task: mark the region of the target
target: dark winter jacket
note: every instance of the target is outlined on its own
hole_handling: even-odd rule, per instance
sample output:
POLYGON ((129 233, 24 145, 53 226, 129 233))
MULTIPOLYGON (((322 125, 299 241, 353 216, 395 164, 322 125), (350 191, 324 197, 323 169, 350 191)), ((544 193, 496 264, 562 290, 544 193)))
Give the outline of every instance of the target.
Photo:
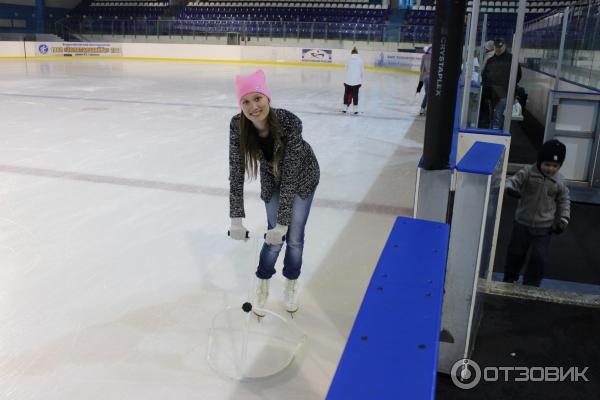
MULTIPOLYGON (((294 196, 299 195, 302 199, 314 192, 319 182, 320 176, 319 165, 311 147, 302 137, 302 122, 297 116, 287 110, 271 108, 271 112, 275 112, 281 127, 281 137, 285 150, 280 165, 280 176, 274 176, 272 162, 267 162, 261 150, 259 154, 261 193, 261 199, 267 202, 271 199, 273 192, 280 191, 280 202, 277 217, 277 223, 284 225, 289 225, 291 220, 291 212, 294 196)), ((230 218, 245 217, 243 190, 245 170, 244 157, 240 151, 240 133, 239 129, 241 114, 237 114, 231 119, 230 128, 229 173, 230 189, 230 218)), ((278 148, 276 143, 274 151, 278 152, 278 148)))
POLYGON ((552 177, 544 176, 535 164, 523 168, 514 175, 506 180, 506 187, 519 192, 521 196, 515 214, 515 220, 520 224, 535 228, 548 228, 552 226, 554 222, 563 218, 570 219, 570 206, 569 191, 563 180, 562 175, 558 172, 552 177))
MULTIPOLYGON (((488 60, 482 72, 482 85, 487 88, 492 100, 497 100, 502 98, 506 98, 508 89, 512 59, 512 54, 506 51, 500 55, 494 55, 488 60)), ((517 84, 521 79, 521 68, 519 64, 517 71, 517 84)))

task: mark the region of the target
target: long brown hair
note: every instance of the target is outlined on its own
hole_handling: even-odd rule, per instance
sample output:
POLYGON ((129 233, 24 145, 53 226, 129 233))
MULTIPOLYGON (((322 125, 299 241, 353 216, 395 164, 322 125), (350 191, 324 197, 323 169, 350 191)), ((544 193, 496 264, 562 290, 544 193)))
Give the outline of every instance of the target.
MULTIPOLYGON (((260 149, 258 142, 258 131, 250 120, 246 117, 242 110, 240 121, 240 152, 244 156, 245 168, 248 178, 255 179, 258 174, 259 155, 260 149)), ((280 172, 280 164, 284 151, 284 146, 281 137, 281 127, 273 109, 271 108, 266 120, 269 134, 273 136, 274 142, 278 151, 274 154, 272 163, 273 167, 273 175, 279 176, 280 172)))

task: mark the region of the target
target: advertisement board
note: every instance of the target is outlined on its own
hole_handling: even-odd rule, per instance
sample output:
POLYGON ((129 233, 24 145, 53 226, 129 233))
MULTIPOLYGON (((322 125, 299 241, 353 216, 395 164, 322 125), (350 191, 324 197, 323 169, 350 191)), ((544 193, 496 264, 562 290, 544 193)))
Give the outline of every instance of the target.
POLYGON ((303 48, 302 50, 301 61, 311 63, 323 63, 332 64, 332 55, 333 51, 331 49, 309 48, 303 48))
POLYGON ((419 70, 422 56, 423 55, 418 53, 398 52, 381 52, 375 57, 374 64, 375 67, 386 68, 395 68, 415 71, 419 70))
POLYGON ((72 56, 95 57, 109 56, 114 57, 122 57, 122 51, 120 43, 96 43, 74 42, 57 42, 38 42, 35 47, 36 56, 63 56, 68 57, 72 56))

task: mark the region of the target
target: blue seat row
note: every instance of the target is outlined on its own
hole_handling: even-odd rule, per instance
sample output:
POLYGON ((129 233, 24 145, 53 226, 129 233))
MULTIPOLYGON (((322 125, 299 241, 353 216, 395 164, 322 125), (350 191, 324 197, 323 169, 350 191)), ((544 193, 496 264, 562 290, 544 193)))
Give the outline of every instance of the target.
POLYGON ((351 22, 356 23, 360 22, 365 23, 377 23, 381 24, 385 23, 385 19, 375 18, 349 18, 321 16, 292 16, 277 14, 270 14, 262 15, 258 14, 252 15, 240 16, 225 14, 190 14, 182 13, 177 16, 177 18, 182 20, 189 19, 202 20, 200 19, 217 20, 228 20, 251 21, 278 21, 282 20, 289 21, 312 22, 351 22))
POLYGON ((330 27, 313 29, 303 28, 298 29, 292 26, 276 25, 269 25, 271 26, 251 24, 246 25, 242 24, 213 24, 202 21, 190 21, 175 25, 175 32, 186 32, 189 34, 195 33, 196 35, 211 34, 239 33, 249 35, 265 35, 296 37, 294 36, 311 37, 361 39, 368 39, 376 41, 383 38, 383 29, 364 29, 357 27, 330 27))
POLYGON ((377 16, 381 15, 382 16, 387 14, 387 10, 371 9, 354 9, 332 8, 311 8, 265 7, 192 7, 186 6, 184 9, 189 12, 198 11, 196 12, 217 13, 236 13, 240 14, 255 13, 263 13, 261 14, 276 12, 290 14, 318 14, 341 15, 345 15, 349 16, 356 15, 377 16))

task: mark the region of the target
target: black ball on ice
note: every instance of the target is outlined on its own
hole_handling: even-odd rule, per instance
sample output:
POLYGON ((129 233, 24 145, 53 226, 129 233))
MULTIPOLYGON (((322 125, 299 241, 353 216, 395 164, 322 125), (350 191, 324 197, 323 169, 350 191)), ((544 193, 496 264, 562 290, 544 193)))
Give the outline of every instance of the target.
POLYGON ((247 313, 251 311, 252 309, 252 304, 248 302, 245 302, 242 306, 242 310, 247 313))

